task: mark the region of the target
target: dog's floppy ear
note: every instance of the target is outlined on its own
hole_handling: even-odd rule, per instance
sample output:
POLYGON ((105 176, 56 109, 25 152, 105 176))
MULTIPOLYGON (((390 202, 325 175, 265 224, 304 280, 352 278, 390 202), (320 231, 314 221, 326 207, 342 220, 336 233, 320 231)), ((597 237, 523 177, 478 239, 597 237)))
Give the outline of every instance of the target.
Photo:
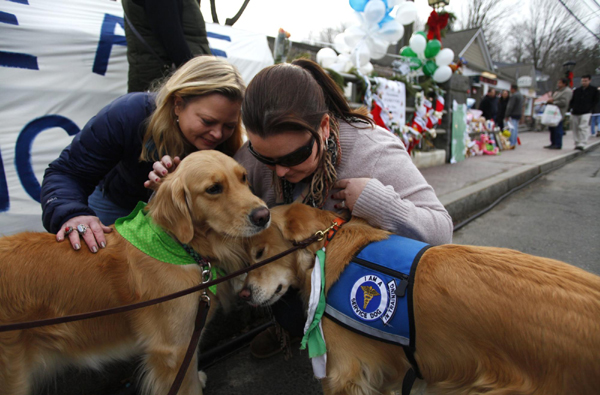
POLYGON ((299 203, 294 203, 284 208, 286 209, 282 216, 284 220, 279 225, 285 239, 293 241, 301 241, 313 235, 320 230, 324 230, 331 225, 331 213, 299 203))
POLYGON ((149 214, 157 224, 174 235, 181 243, 189 243, 192 239, 194 234, 194 230, 191 216, 186 199, 191 195, 181 178, 175 174, 164 179, 154 197, 148 204, 149 214))

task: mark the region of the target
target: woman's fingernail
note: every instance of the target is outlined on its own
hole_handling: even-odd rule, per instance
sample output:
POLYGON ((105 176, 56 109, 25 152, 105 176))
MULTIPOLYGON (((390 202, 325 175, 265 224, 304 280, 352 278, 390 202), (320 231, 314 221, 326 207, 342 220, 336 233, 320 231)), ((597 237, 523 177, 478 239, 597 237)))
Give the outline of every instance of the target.
POLYGON ((167 174, 167 171, 163 171, 162 174, 165 175, 167 174))
POLYGON ((168 168, 169 168, 173 165, 171 163, 167 163, 166 166, 168 168))
POLYGON ((92 249, 91 249, 93 253, 96 253, 98 250, 99 249, 95 246, 93 246, 92 249))
POLYGON ((60 237, 58 237, 56 238, 57 242, 61 242, 63 239, 60 237))
POLYGON ((106 247, 106 243, 105 242, 101 242, 101 244, 100 242, 101 248, 105 248, 106 247))
POLYGON ((80 245, 79 244, 75 244, 74 247, 75 250, 79 250, 80 249, 80 245))
POLYGON ((155 181, 158 182, 161 180, 158 178, 156 178, 155 181))

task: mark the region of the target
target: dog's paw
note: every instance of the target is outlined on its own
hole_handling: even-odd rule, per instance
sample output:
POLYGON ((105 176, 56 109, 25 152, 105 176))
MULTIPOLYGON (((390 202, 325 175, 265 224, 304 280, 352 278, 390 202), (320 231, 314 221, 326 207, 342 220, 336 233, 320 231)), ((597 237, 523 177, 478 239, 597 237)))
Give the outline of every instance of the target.
POLYGON ((203 389, 206 387, 207 377, 206 373, 205 373, 202 371, 198 371, 198 375, 201 385, 203 389))

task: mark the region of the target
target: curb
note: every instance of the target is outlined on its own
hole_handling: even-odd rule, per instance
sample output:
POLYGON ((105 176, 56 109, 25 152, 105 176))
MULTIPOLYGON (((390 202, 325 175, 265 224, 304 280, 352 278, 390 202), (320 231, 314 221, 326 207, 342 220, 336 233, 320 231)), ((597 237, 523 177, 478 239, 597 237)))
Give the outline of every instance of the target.
POLYGON ((541 174, 555 169, 565 164, 571 160, 588 152, 595 149, 600 145, 600 141, 596 141, 588 144, 584 151, 573 151, 554 158, 529 165, 524 165, 482 181, 478 182, 460 190, 454 191, 440 197, 440 200, 452 218, 455 225, 467 219, 472 215, 482 210, 497 200, 498 198, 535 177, 541 174))

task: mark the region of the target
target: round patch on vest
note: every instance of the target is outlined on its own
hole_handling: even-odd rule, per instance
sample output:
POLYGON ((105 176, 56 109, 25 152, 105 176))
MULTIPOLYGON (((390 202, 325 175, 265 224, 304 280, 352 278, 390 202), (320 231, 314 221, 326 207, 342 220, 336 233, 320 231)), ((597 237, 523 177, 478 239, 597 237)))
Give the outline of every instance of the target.
POLYGON ((361 276, 355 283, 352 288, 350 295, 350 301, 352 309, 357 316, 362 319, 368 321, 372 321, 381 317, 386 312, 388 301, 388 294, 385 282, 376 275, 368 275, 366 276, 361 276))

